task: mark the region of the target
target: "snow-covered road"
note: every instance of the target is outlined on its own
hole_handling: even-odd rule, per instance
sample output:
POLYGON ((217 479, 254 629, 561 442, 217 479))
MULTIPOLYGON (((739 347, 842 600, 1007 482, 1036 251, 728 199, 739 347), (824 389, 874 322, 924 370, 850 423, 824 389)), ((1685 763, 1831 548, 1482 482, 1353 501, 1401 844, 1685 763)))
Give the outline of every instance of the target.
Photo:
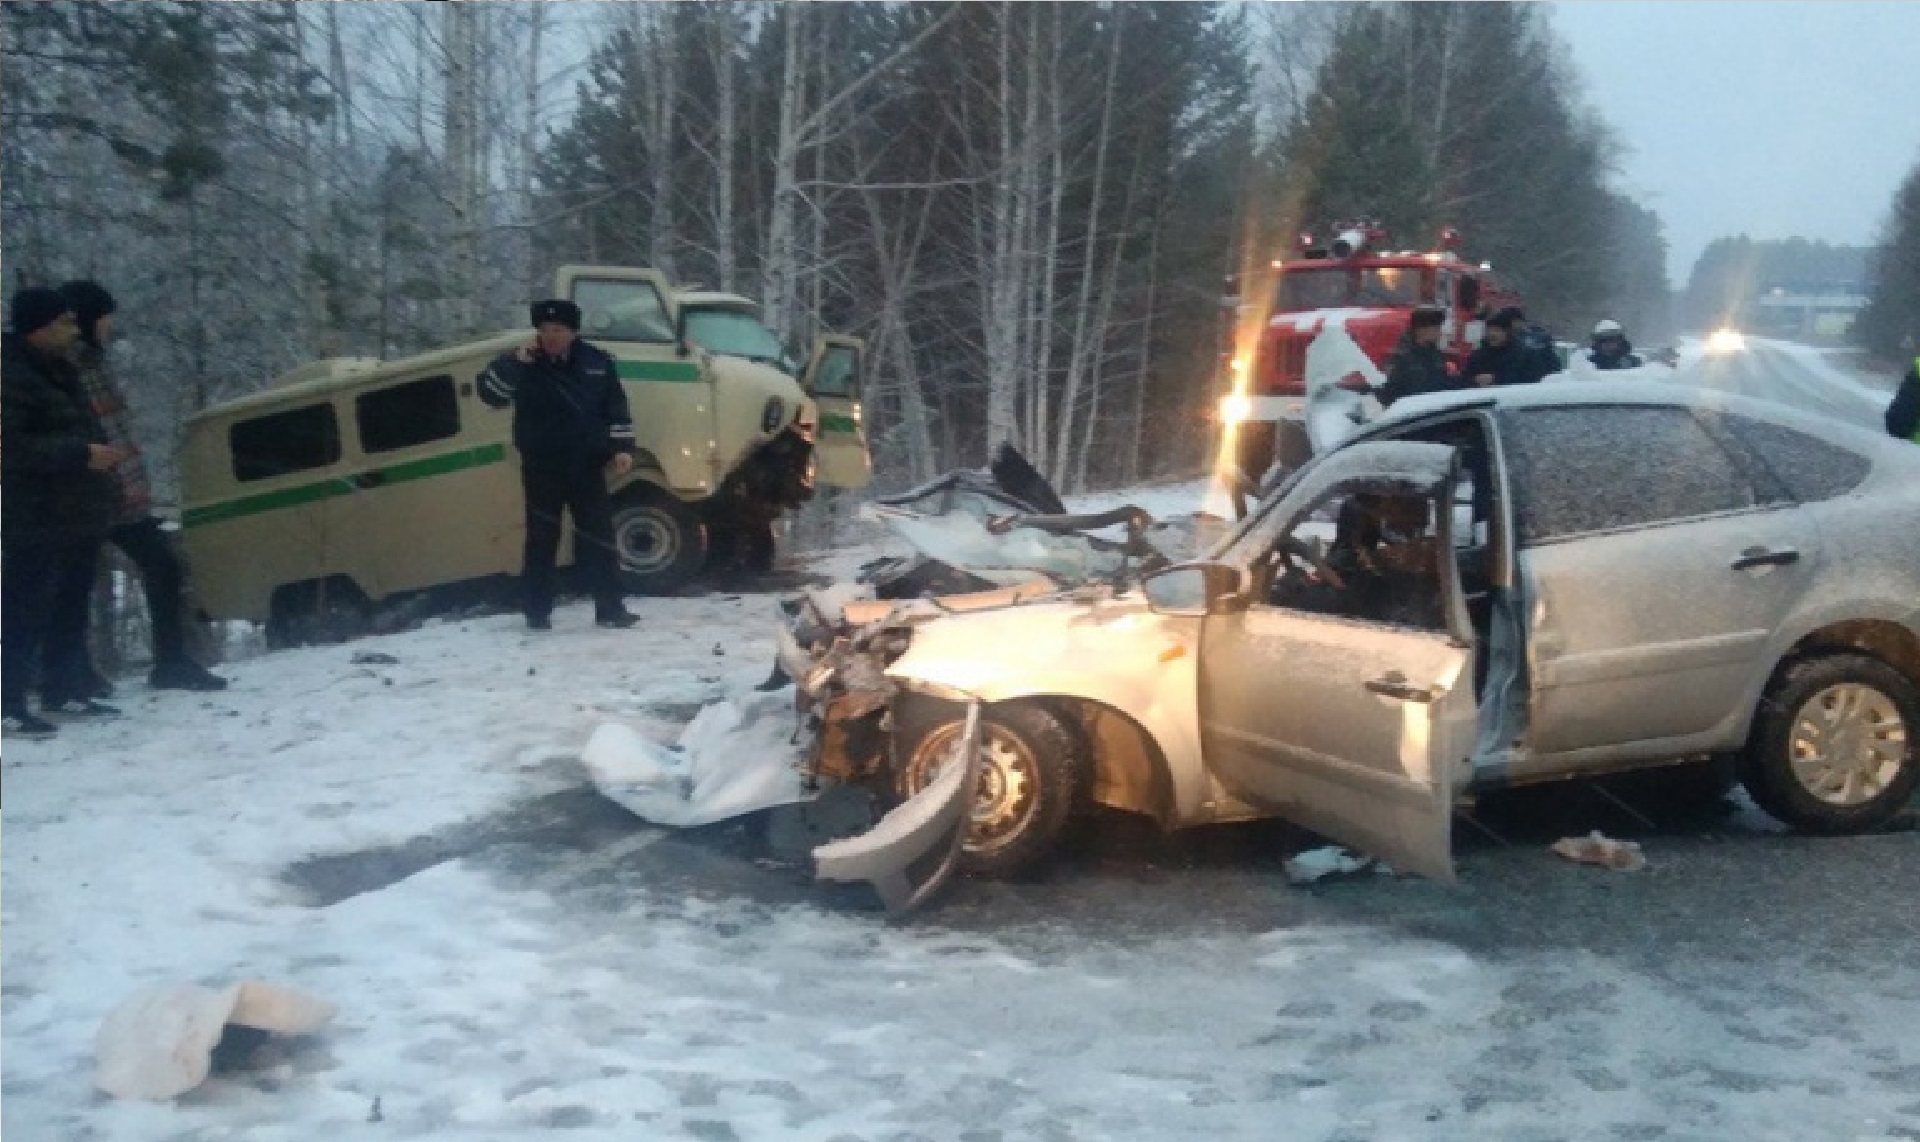
POLYGON ((1891 392, 1849 368, 1842 353, 1776 340, 1748 338, 1745 351, 1700 353, 1697 346, 1688 346, 1682 376, 1693 383, 1782 403, 1880 431, 1891 392))
MULTIPOLYGON (((772 658, 772 598, 721 595, 632 601, 644 622, 632 632, 597 631, 584 604, 561 609, 551 635, 528 635, 511 615, 432 623, 418 631, 237 663, 233 690, 209 696, 131 692, 123 721, 67 726, 53 743, 6 743, 0 897, 0 1126, 9 1140, 326 1139, 900 1139, 1920 1139, 1920 832, 1821 841, 1787 836, 1749 810, 1649 828, 1593 792, 1573 789, 1489 806, 1459 836, 1460 887, 1368 874, 1307 889, 1288 886, 1280 864, 1314 839, 1271 822, 1165 837, 1117 815, 1080 826, 1051 875, 1025 884, 961 883, 941 908, 900 925, 778 863, 738 824, 674 833, 645 826, 587 788, 577 756, 595 725, 612 718, 669 738, 703 703, 759 682, 772 658), (275 1042, 172 1105, 115 1103, 91 1088, 91 1039, 103 1015, 134 988, 164 980, 223 984, 250 976, 299 987, 339 1004, 336 1025, 310 1041, 275 1042), (1566 864, 1545 851, 1555 837, 1596 828, 1642 840, 1651 866, 1631 875, 1566 864)), ((1168 514, 1202 493, 1197 486, 1155 490, 1152 507, 1168 514)))

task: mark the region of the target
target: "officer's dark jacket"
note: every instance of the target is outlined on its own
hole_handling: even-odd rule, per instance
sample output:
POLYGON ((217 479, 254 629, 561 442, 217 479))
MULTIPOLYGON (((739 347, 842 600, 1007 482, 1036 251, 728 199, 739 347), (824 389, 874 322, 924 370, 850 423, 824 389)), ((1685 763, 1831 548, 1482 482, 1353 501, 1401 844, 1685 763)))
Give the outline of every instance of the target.
POLYGON ((1383 406, 1390 406, 1396 401, 1407 397, 1452 390, 1462 386, 1447 372, 1444 355, 1438 347, 1418 344, 1411 330, 1403 334, 1388 360, 1386 381, 1375 391, 1383 406))
POLYGON ((529 458, 549 461, 586 460, 602 464, 615 453, 634 451, 634 431, 627 399, 612 356, 583 340, 575 340, 563 360, 536 351, 532 363, 521 363, 512 351, 498 356, 478 378, 480 398, 493 407, 515 406, 513 437, 515 445, 529 458))
POLYGON ((117 486, 110 474, 89 469, 89 445, 107 443, 77 370, 68 358, 36 351, 22 336, 9 333, 0 338, 0 495, 6 543, 73 542, 103 538, 121 502, 117 486))

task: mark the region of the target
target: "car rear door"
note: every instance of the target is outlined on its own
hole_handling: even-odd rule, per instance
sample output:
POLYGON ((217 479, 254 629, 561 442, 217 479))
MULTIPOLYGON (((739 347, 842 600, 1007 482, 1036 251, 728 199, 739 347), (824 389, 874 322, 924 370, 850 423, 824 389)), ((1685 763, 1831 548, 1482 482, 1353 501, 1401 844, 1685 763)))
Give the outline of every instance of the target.
POLYGON ((1500 429, 1509 462, 1521 548, 1519 562, 1529 600, 1531 711, 1527 744, 1533 756, 1586 753, 1597 764, 1626 751, 1715 749, 1731 746, 1743 722, 1741 704, 1757 671, 1765 670, 1773 632, 1809 588, 1819 561, 1816 531, 1804 513, 1685 407, 1616 405, 1522 409, 1500 413, 1500 429))
POLYGON ((1473 646, 1451 554, 1454 450, 1437 444, 1388 442, 1358 444, 1325 457, 1236 546, 1237 562, 1246 567, 1249 594, 1239 605, 1206 618, 1201 642, 1198 708, 1204 758, 1212 775, 1243 800, 1409 871, 1451 882, 1450 825, 1456 771, 1471 752, 1474 737, 1473 646), (1366 490, 1426 498, 1438 556, 1433 601, 1437 625, 1343 614, 1303 597, 1314 593, 1309 579, 1289 578, 1275 552, 1286 541, 1310 542, 1328 506, 1366 490), (1307 582, 1300 598, 1282 583, 1307 582))

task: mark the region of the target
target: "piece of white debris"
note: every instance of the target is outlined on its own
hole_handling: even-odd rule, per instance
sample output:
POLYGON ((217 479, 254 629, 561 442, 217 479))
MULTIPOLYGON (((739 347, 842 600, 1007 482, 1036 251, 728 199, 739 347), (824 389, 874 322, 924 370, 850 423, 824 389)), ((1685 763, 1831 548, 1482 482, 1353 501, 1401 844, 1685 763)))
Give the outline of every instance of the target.
POLYGON ((228 1023, 283 1034, 306 1034, 317 1030, 333 1018, 334 1006, 320 999, 260 981, 247 981, 219 990, 186 983, 152 986, 129 997, 108 1015, 96 1036, 97 1086, 117 1098, 167 1101, 198 1086, 210 1073, 213 1051, 228 1023))
POLYGON ((1638 843, 1607 838, 1597 830, 1584 837, 1563 838, 1550 846, 1555 853, 1575 862, 1592 864, 1621 871, 1636 871, 1645 867, 1647 862, 1638 843))
POLYGON ((676 747, 665 746, 630 726, 612 722, 597 727, 581 756, 591 779, 600 792, 650 823, 683 828, 705 825, 770 807, 809 799, 799 771, 805 749, 793 741, 796 719, 792 687, 776 691, 749 693, 704 707, 682 733, 676 747))
POLYGON ((1351 873, 1363 870, 1373 863, 1373 858, 1356 855, 1339 846, 1327 846, 1297 854, 1285 861, 1284 870, 1289 882, 1296 885, 1309 884, 1336 873, 1351 873))

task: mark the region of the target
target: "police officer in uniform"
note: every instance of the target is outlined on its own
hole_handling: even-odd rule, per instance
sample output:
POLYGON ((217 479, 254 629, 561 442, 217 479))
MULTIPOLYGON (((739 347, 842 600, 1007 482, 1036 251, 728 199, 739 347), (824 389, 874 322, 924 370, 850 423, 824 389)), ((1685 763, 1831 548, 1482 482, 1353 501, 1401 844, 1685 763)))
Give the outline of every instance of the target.
POLYGON ((514 406, 513 440, 521 454, 526 533, 522 574, 528 627, 549 630, 554 599, 554 573, 563 509, 573 514, 576 562, 595 601, 596 623, 603 627, 626 628, 638 621, 622 604, 606 475, 624 476, 634 466, 634 432, 628 405, 612 356, 578 337, 581 315, 578 305, 567 299, 548 299, 530 307, 536 337, 527 344, 496 358, 478 378, 480 397, 492 407, 514 406))

